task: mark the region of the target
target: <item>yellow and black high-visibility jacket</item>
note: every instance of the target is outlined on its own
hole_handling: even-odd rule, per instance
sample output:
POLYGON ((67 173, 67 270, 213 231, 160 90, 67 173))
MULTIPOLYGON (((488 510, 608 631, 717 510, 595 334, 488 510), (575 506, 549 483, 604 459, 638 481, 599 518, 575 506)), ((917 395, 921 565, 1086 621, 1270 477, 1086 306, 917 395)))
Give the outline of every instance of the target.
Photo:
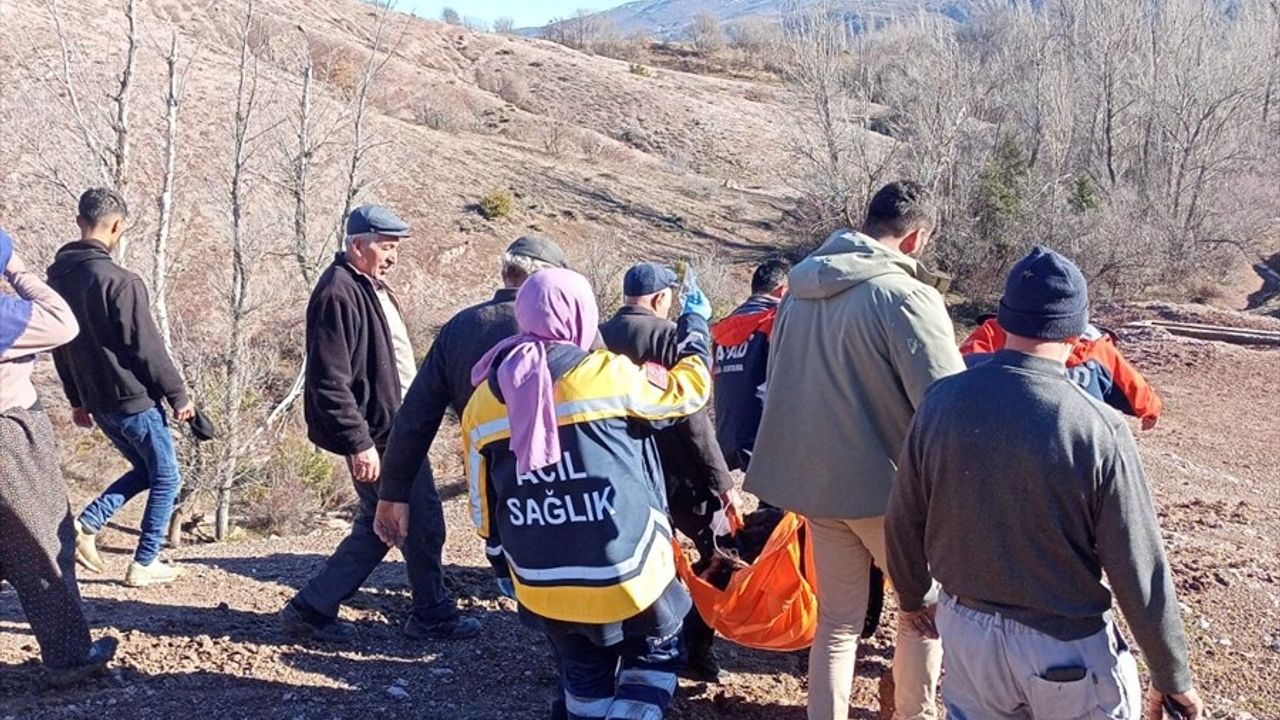
POLYGON ((675 580, 672 532, 667 516, 663 475, 651 429, 667 425, 700 410, 709 400, 708 326, 700 317, 687 316, 681 320, 681 358, 670 371, 657 366, 638 366, 626 357, 603 351, 589 353, 564 345, 551 346, 547 354, 553 377, 562 459, 557 463, 520 476, 516 471, 516 458, 509 448, 510 424, 494 375, 474 392, 461 421, 473 519, 496 568, 509 570, 518 602, 528 612, 555 621, 599 625, 621 622, 648 609, 675 580))

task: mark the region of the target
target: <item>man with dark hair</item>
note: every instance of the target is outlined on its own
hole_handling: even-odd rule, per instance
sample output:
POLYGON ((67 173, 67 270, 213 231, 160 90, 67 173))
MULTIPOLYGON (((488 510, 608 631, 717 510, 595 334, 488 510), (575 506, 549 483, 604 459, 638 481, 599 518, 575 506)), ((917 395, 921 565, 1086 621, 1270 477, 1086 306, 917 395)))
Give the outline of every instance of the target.
MULTIPOLYGON (((412 546, 426 542, 435 547, 444 543, 445 523, 439 501, 424 509, 412 499, 423 493, 436 494, 435 481, 428 454, 448 410, 460 418, 474 390, 471 380, 471 368, 495 345, 518 332, 514 305, 519 288, 534 274, 550 268, 563 268, 568 265, 563 250, 549 238, 533 235, 516 239, 501 256, 501 277, 503 285, 490 300, 457 312, 440 330, 410 387, 393 423, 388 438, 374 529, 388 546, 403 545, 412 553, 412 546)), ((411 614, 404 633, 413 638, 426 636, 429 623, 411 614)))
POLYGON ((113 262, 111 255, 123 232, 128 210, 124 200, 115 190, 96 188, 86 191, 79 200, 77 222, 82 238, 61 248, 48 271, 49 285, 68 301, 82 330, 77 338, 54 351, 55 364, 78 427, 91 428, 96 424, 133 467, 83 510, 77 522, 77 560, 88 570, 99 574, 107 569, 96 548, 96 535, 125 503, 144 491, 148 492, 137 549, 125 577, 126 586, 137 587, 173 582, 180 570, 159 560, 181 482, 175 447, 162 402, 168 403, 178 421, 190 422, 196 413, 152 317, 147 290, 141 278, 113 262))
MULTIPOLYGON (((665 480, 672 525, 693 541, 700 555, 697 571, 709 564, 715 550, 713 522, 715 514, 733 504, 734 481, 717 444, 713 424, 704 409, 673 426, 656 431, 655 438, 665 480)), ((626 356, 639 365, 652 365, 663 371, 674 367, 683 355, 678 325, 667 317, 676 300, 679 277, 670 268, 652 263, 641 263, 629 269, 623 281, 624 304, 611 319, 600 326, 600 334, 610 352, 626 356)), ((721 681, 721 672, 714 650, 714 632, 694 608, 685 620, 684 631, 689 658, 684 674, 691 679, 714 683, 721 681)))
POLYGON ((769 345, 779 304, 786 293, 791 264, 783 259, 771 259, 756 267, 751 284, 751 296, 728 316, 712 327, 715 348, 713 361, 715 412, 717 440, 730 470, 747 470, 753 451, 764 403, 769 345))
MULTIPOLYGON (((859 634, 866 618, 871 564, 886 567, 883 523, 898 453, 915 409, 932 383, 964 368, 937 282, 917 260, 929 241, 935 219, 927 192, 915 182, 896 182, 882 188, 871 201, 863 232, 839 231, 791 272, 789 293, 778 310, 767 372, 768 392, 745 487, 764 501, 807 517, 811 528, 818 581, 819 623, 810 656, 809 720, 846 720, 859 634)), ((927 637, 921 613, 899 613, 894 664, 896 718, 936 718, 935 693, 942 660, 938 640, 927 637)))
MULTIPOLYGON (((307 358, 304 404, 309 439, 323 449, 346 458, 360 502, 351 531, 319 572, 282 610, 279 617, 287 635, 337 644, 349 642, 355 635, 355 626, 337 619, 339 607, 359 589, 390 550, 373 529, 384 458, 392 423, 415 373, 415 358, 399 303, 385 282, 398 257, 399 243, 410 235, 409 226, 387 208, 366 204, 353 210, 347 221, 345 245, 313 289, 306 313, 307 358)), ((441 501, 432 482, 422 482, 411 501, 423 522, 421 536, 403 546, 414 606, 405 628, 412 639, 465 639, 478 633, 478 621, 460 618, 444 584, 441 558, 444 535, 441 501)), ((407 469, 419 473, 422 462, 407 469)))
POLYGON ((944 592, 936 611, 936 629, 946 650, 947 680, 943 689, 949 718, 1162 718, 1166 702, 1180 706, 1184 718, 1200 718, 1204 707, 1193 686, 1179 604, 1138 450, 1125 420, 1067 377, 1066 361, 1088 325, 1088 288, 1077 266, 1059 254, 1038 246, 1011 270, 997 317, 1008 338, 988 362, 935 384, 917 411, 902 452, 886 519, 889 566, 904 612, 927 618, 935 616, 925 599, 938 580, 944 592), (1114 596, 1143 652, 1153 680, 1143 709, 1137 665, 1111 615, 1114 596))

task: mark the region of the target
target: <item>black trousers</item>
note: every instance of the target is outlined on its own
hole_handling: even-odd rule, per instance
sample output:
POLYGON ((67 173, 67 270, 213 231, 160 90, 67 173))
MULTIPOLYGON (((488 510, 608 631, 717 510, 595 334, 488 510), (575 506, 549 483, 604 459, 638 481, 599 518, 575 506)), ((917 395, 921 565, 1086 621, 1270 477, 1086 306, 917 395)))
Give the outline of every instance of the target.
MULTIPOLYGON (((410 496, 410 523, 408 536, 402 549, 412 593, 412 612, 418 619, 430 624, 451 619, 457 615, 457 610, 443 582, 442 551, 445 538, 445 524, 441 500, 432 479, 420 470, 410 496)), ((335 619, 340 605, 356 593, 389 552, 389 548, 374 532, 373 525, 378 499, 378 484, 354 482, 359 504, 350 534, 340 543, 323 568, 298 594, 296 598, 320 615, 335 619)))
POLYGON ((0 577, 12 584, 39 646, 44 664, 52 668, 66 668, 84 664, 92 641, 82 606, 75 573, 75 531, 50 421, 42 410, 15 409, 0 411, 0 577))

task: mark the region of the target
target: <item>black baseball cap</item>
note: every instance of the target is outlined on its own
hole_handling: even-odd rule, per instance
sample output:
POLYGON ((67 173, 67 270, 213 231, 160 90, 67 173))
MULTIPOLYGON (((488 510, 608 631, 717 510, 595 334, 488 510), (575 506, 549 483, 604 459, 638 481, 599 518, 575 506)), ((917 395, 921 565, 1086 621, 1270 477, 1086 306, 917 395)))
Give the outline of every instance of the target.
POLYGON ((549 238, 539 235, 527 235, 519 238, 507 248, 507 253, 514 256, 521 256, 544 262, 559 268, 568 268, 568 263, 563 250, 558 244, 549 238))
POLYGON ((354 236, 368 234, 376 234, 396 238, 406 238, 410 236, 410 228, 408 224, 388 208, 375 205, 363 205, 354 209, 348 217, 346 225, 346 232, 348 236, 354 236))
POLYGON ((676 273, 670 268, 653 263, 646 262, 635 265, 626 272, 623 284, 624 295, 630 297, 641 297, 655 294, 664 290, 674 288, 679 285, 679 279, 676 273))

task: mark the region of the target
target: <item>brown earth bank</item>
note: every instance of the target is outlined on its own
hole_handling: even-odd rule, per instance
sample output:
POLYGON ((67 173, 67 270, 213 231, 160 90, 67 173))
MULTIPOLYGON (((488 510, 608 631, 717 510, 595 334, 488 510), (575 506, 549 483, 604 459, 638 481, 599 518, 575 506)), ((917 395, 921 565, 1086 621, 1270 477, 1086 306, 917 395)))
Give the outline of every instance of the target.
MULTIPOLYGON (((556 683, 546 644, 518 624, 509 602, 496 596, 480 544, 468 529, 462 480, 453 471, 442 483, 451 535, 446 550, 448 581, 463 608, 484 622, 484 635, 467 643, 417 645, 404 640, 397 629, 407 610, 407 585, 396 553, 342 612, 360 628, 359 643, 341 650, 292 643, 280 634, 274 614, 320 565, 342 536, 345 524, 333 518, 318 521, 306 535, 187 546, 170 554, 187 569, 187 577, 172 587, 130 591, 121 585, 139 509, 132 506, 103 537, 110 569, 106 576, 81 576, 87 610, 95 631, 122 639, 118 662, 111 674, 70 691, 42 690, 35 646, 11 588, 0 592, 0 719, 93 718, 143 720, 200 716, 281 720, 396 717, 536 720, 544 717, 556 683), (393 698, 392 687, 401 687, 408 698, 393 698)), ((1123 348, 1167 400, 1167 412, 1157 430, 1138 436, 1178 585, 1198 680, 1215 718, 1280 719, 1280 695, 1275 668, 1280 661, 1280 478, 1275 461, 1280 435, 1280 353, 1177 338, 1157 330, 1121 330, 1123 348)), ((671 718, 803 719, 805 654, 770 654, 721 644, 729 681, 720 688, 683 682, 671 718)), ((878 683, 892 656, 885 628, 865 647, 855 687, 853 718, 879 718, 878 683)), ((1220 319, 1215 311, 1182 305, 1179 318, 1199 323, 1220 319)), ((1102 313, 1101 320, 1118 326, 1148 310, 1125 308, 1102 313)), ((77 508, 100 486, 100 480, 78 480, 73 489, 77 508)), ((119 471, 117 459, 106 453, 103 467, 119 471)))

